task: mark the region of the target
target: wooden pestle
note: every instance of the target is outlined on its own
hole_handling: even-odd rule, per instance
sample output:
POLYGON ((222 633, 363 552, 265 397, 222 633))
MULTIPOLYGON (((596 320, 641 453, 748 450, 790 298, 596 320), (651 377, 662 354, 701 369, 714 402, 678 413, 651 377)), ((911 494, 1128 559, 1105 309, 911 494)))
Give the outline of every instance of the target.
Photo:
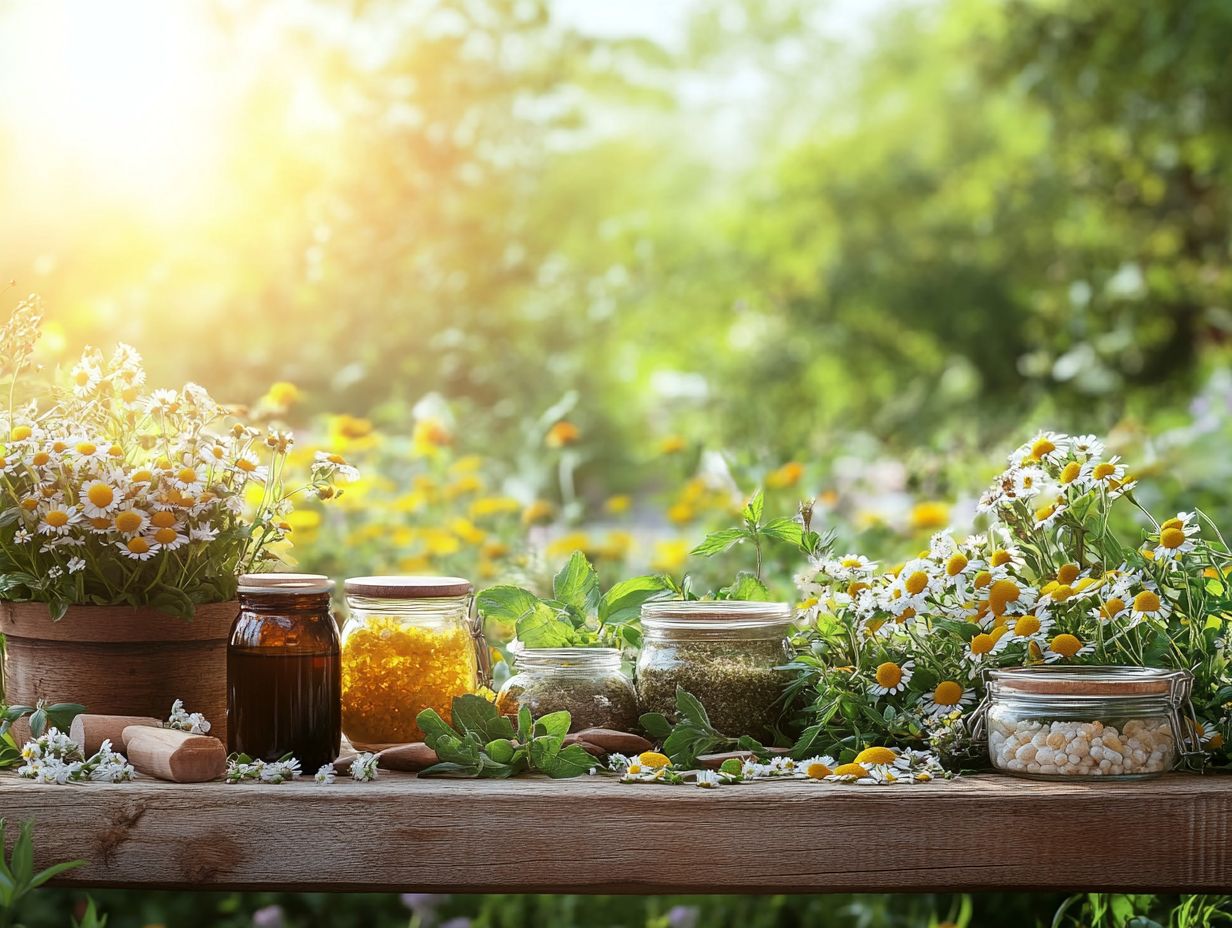
POLYGON ((89 714, 80 714, 73 719, 69 733, 71 740, 78 745, 83 755, 88 758, 99 751, 104 740, 111 740, 113 750, 123 751, 125 744, 123 736, 124 729, 130 726, 162 727, 159 720, 149 717, 89 714))
POLYGON ((177 730, 131 725, 123 730, 126 757, 138 772, 155 778, 182 783, 197 783, 216 779, 225 773, 227 762, 227 750, 219 739, 205 735, 197 735, 177 730))

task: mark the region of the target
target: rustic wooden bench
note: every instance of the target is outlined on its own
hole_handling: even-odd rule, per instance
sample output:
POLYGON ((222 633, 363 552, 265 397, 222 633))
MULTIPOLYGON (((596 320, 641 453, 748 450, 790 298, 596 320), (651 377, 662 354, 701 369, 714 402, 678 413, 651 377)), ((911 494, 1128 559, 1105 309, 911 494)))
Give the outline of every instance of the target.
POLYGON ((35 820, 38 864, 83 857, 88 863, 59 880, 65 886, 215 889, 632 893, 1051 890, 1226 891, 1232 888, 1232 777, 1179 775, 1138 783, 1051 784, 988 775, 930 784, 885 787, 761 781, 707 791, 688 786, 625 785, 601 776, 568 781, 525 778, 513 781, 419 780, 410 774, 385 773, 374 783, 255 785, 139 783, 51 786, 0 776, 0 815, 13 822, 35 820))

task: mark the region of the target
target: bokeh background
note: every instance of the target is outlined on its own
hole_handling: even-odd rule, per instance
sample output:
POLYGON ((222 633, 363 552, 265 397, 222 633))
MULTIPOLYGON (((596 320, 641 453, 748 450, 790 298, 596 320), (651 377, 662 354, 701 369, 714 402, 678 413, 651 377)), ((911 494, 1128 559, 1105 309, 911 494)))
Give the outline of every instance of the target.
MULTIPOLYGON (((468 0, 0 2, 0 277, 13 280, 3 303, 37 290, 51 315, 40 359, 68 366, 85 344, 137 346, 157 386, 196 381, 260 418, 296 427, 303 454, 327 444, 356 460, 364 475, 338 502, 297 512, 292 559, 320 572, 435 571, 530 584, 575 547, 588 551, 609 583, 625 572, 725 570, 689 562, 688 550, 757 486, 782 515, 815 498, 815 523, 874 555, 913 549, 934 530, 971 526, 978 492, 1009 449, 1038 427, 1105 434, 1142 480, 1146 505, 1230 515, 1232 221, 1232 5, 1224 0, 678 0, 468 0)), ((206 897, 207 905, 161 895, 103 894, 114 924, 266 923, 427 924, 462 918, 479 925, 696 924, 926 925, 980 918, 955 900, 627 900, 598 907, 580 898, 438 900, 206 897)), ((1056 899, 1004 900, 1024 923, 1050 922, 1056 899)), ((71 894, 45 894, 46 919, 62 918, 71 894)), ((791 564, 776 575, 789 596, 791 564)))

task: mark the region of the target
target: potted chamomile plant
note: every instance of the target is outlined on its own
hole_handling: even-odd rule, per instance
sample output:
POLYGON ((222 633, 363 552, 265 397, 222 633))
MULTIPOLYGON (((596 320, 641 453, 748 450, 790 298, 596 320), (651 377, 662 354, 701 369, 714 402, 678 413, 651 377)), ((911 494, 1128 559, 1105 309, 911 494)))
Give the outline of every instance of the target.
POLYGON ((121 344, 109 358, 92 347, 59 383, 33 385, 33 352, 41 324, 40 303, 33 297, 21 303, 0 333, 0 374, 7 382, 8 403, 0 409, 0 632, 6 639, 5 697, 10 704, 79 703, 96 713, 163 717, 176 697, 214 722, 213 733, 225 739, 226 644, 236 612, 237 575, 276 567, 276 550, 288 540, 287 516, 297 495, 334 496, 334 479, 354 475, 340 457, 320 454, 302 484, 291 485, 286 469, 293 437, 281 431, 260 431, 239 421, 198 385, 147 391, 141 359, 133 349, 121 344))

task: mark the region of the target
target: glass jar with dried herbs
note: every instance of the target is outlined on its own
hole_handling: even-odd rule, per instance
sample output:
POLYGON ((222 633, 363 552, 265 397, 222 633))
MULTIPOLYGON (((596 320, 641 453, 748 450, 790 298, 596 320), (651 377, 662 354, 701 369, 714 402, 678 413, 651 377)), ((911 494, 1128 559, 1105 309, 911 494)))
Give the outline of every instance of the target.
POLYGON ((769 737, 782 711, 784 692, 793 674, 782 668, 792 659, 787 636, 793 616, 789 604, 737 601, 673 601, 647 603, 640 612, 644 637, 636 668, 636 689, 642 711, 661 713, 670 719, 675 717, 677 687, 683 688, 702 702, 715 729, 728 736, 769 737))
POLYGON ((636 728, 639 717, 637 698, 632 684, 621 668, 621 651, 615 648, 575 648, 523 649, 515 658, 515 673, 501 688, 497 702, 498 708, 506 715, 515 716, 521 706, 526 706, 535 717, 562 710, 570 712, 572 731, 601 728, 630 732, 636 728))

